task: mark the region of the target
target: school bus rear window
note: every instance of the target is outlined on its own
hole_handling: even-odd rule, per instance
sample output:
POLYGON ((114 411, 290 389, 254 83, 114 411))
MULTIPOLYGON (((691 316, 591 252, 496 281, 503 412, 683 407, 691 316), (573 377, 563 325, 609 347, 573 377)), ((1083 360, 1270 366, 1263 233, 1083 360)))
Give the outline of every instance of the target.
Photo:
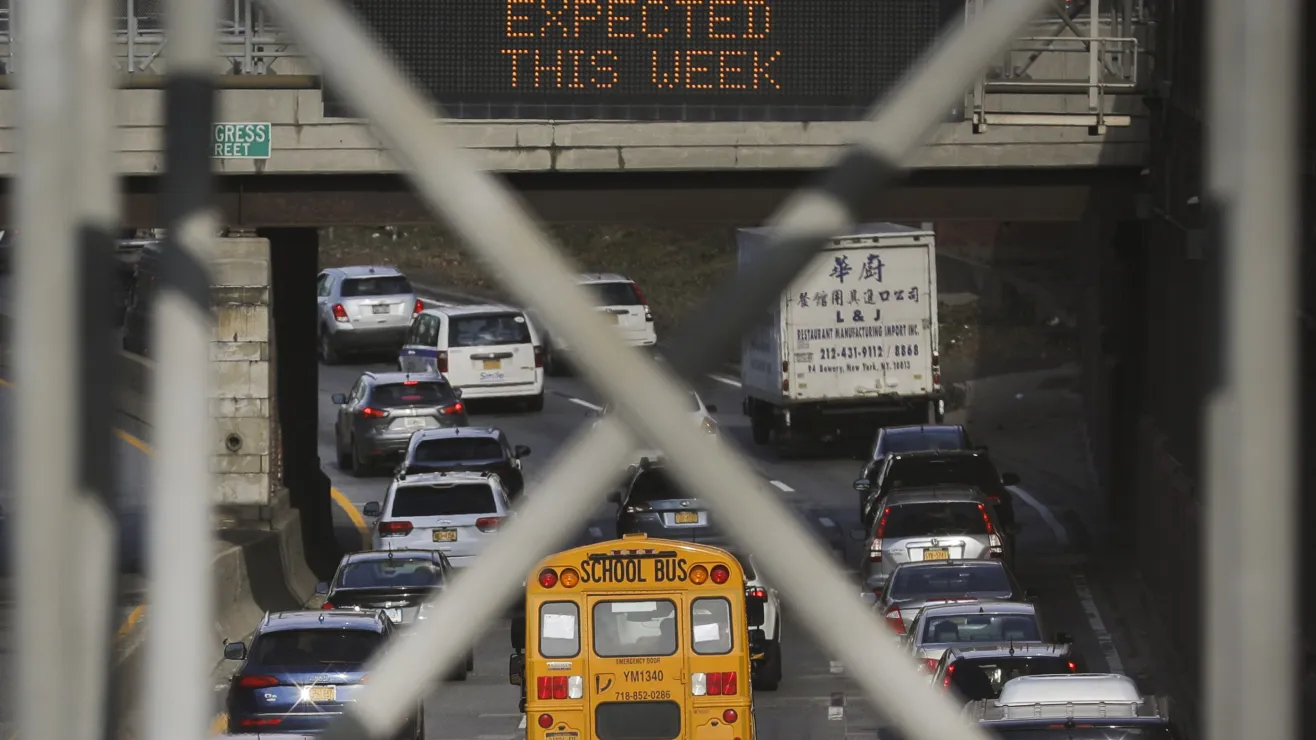
POLYGON ((677 624, 675 603, 666 599, 649 600, 614 600, 598 602, 594 605, 592 627, 595 654, 601 657, 636 657, 673 655, 677 649, 677 624))
POLYGON ((540 610, 539 641, 539 653, 546 658, 571 658, 579 654, 580 647, 579 614, 578 606, 572 602, 549 602, 541 605, 540 610))
POLYGON ((694 652, 703 655, 721 655, 729 653, 733 647, 730 610, 730 603, 724 598, 698 598, 691 603, 691 639, 694 652))

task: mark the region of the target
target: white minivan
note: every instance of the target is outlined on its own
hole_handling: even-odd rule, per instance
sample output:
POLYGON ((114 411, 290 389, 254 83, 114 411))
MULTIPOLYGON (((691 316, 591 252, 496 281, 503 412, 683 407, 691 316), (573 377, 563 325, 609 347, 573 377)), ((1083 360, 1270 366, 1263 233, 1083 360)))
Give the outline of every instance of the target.
POLYGON ((398 366, 401 372, 436 372, 442 374, 452 387, 462 389, 463 400, 498 399, 520 399, 530 411, 541 411, 544 403, 543 346, 536 329, 521 310, 503 305, 442 305, 421 311, 413 320, 399 355, 398 366))

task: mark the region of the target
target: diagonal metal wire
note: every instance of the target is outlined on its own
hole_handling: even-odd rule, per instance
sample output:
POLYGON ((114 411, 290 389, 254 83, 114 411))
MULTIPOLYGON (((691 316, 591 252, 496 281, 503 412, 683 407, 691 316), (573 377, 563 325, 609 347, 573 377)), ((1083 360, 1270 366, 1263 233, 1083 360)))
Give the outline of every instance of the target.
MULTIPOLYGON (((805 621, 830 651, 853 658, 854 675, 873 700, 915 738, 982 737, 980 729, 965 726, 947 699, 931 690, 879 631, 874 615, 862 607, 828 556, 777 499, 767 493, 743 459, 718 442, 688 434, 688 421, 675 411, 683 394, 673 378, 634 352, 618 351, 616 340, 576 287, 573 273, 494 178, 479 173, 462 152, 447 145, 423 101, 402 82, 345 11, 319 0, 268 0, 359 109, 373 111, 375 129, 411 173, 423 196, 478 248, 520 297, 539 309, 550 329, 581 351, 587 376, 614 402, 625 420, 650 441, 663 439, 678 479, 724 514, 730 535, 757 548, 766 570, 798 600, 805 621), (865 629, 877 639, 856 643, 851 636, 865 629), (782 542, 799 542, 794 552, 779 547, 782 542)), ((575 502, 589 502, 618 467, 632 441, 611 422, 572 446, 566 461, 554 465, 539 493, 484 557, 439 602, 432 626, 417 629, 372 665, 372 681, 349 722, 334 729, 338 737, 389 734, 501 604, 520 586, 522 577, 557 536, 545 525, 564 519, 577 523, 575 502), (593 478, 591 491, 579 478, 593 478)), ((782 269, 795 258, 807 262, 820 243, 848 221, 865 184, 894 174, 898 164, 964 90, 977 72, 1045 2, 995 2, 974 26, 940 49, 930 64, 905 85, 882 118, 882 133, 866 138, 840 166, 840 177, 796 199, 779 225, 794 226, 811 239, 783 239, 776 258, 765 267, 782 272, 772 284, 755 286, 763 299, 743 311, 751 320, 766 302, 775 299, 797 269, 782 269)), ((727 320, 732 337, 741 329, 727 320)))

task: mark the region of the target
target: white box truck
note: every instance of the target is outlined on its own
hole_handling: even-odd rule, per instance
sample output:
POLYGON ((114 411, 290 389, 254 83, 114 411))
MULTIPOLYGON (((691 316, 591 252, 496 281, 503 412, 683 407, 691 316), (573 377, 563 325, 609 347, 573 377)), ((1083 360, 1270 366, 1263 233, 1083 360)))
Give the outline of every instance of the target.
MULTIPOLYGON (((852 234, 834 237, 742 341, 741 376, 745 413, 749 418, 755 444, 789 447, 797 443, 827 442, 860 434, 866 443, 880 426, 896 423, 941 423, 945 408, 940 376, 936 258, 933 232, 887 223, 857 225, 852 234)), ((737 232, 739 264, 742 271, 768 251, 768 229, 745 227, 737 232)))

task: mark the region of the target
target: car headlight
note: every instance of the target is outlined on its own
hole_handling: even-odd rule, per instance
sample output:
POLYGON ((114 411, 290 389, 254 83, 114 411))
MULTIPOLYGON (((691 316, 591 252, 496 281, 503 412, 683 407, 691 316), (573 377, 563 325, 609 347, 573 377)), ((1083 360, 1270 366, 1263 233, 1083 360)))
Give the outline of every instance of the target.
POLYGON ((702 426, 704 431, 710 434, 718 434, 718 424, 712 417, 706 416, 702 421, 702 426))

